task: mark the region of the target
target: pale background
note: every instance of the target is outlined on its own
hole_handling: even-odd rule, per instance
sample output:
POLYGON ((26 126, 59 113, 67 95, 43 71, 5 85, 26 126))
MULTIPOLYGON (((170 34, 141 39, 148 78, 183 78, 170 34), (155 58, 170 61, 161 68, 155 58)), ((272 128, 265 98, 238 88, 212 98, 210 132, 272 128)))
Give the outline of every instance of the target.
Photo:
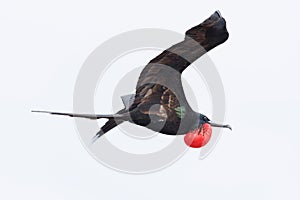
MULTIPOLYGON (((299 142, 300 138, 298 122, 300 109, 299 80, 299 37, 300 33, 297 1, 288 0, 284 1, 176 1, 109 1, 105 2, 93 1, 12 1, 0 2, 0 62, 1 70, 0 81, 1 128, 0 149, 0 199, 28 199, 32 200, 47 199, 145 199, 299 199, 300 175, 299 142), (199 150, 189 150, 183 158, 170 167, 154 174, 140 175, 123 174, 104 167, 96 161, 85 151, 77 135, 73 119, 31 114, 30 110, 36 108, 49 110, 72 111, 73 91, 77 75, 84 60, 97 46, 114 35, 134 29, 150 27, 169 29, 182 33, 192 26, 201 22, 218 8, 227 20, 230 38, 226 43, 209 53, 220 73, 225 87, 227 108, 226 119, 234 128, 233 134, 226 134, 223 130, 223 136, 211 155, 203 160, 198 160, 199 150)), ((134 64, 145 64, 154 54, 134 54, 127 58, 134 64)), ((96 105, 97 110, 104 111, 105 106, 96 105)), ((191 73, 187 71, 183 76, 188 80, 191 73)), ((202 112, 210 107, 204 102, 202 112)), ((115 130, 112 135, 118 134, 115 130)))

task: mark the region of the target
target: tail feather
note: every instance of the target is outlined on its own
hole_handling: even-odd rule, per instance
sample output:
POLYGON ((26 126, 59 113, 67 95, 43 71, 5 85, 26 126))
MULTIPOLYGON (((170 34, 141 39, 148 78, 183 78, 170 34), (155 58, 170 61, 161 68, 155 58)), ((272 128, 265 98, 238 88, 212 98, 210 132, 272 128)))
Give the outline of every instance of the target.
POLYGON ((92 144, 103 135, 107 132, 112 129, 124 121, 118 121, 118 123, 113 119, 109 119, 101 128, 92 139, 91 144, 92 144))
POLYGON ((45 113, 55 115, 60 115, 72 117, 84 118, 96 120, 97 119, 103 118, 112 119, 117 118, 115 119, 120 119, 124 118, 124 115, 120 114, 84 114, 68 113, 57 112, 47 111, 33 111, 31 112, 40 113, 45 113))
POLYGON ((105 118, 109 119, 101 128, 92 139, 91 144, 92 144, 103 135, 107 132, 115 127, 121 123, 127 120, 128 120, 129 114, 127 110, 125 109, 123 109, 121 110, 115 114, 110 114, 106 115, 100 114, 85 114, 65 113, 60 112, 44 111, 33 111, 31 112, 41 113, 45 113, 55 115, 60 115, 72 117, 76 117, 83 118, 92 119, 97 120, 95 119, 105 118))

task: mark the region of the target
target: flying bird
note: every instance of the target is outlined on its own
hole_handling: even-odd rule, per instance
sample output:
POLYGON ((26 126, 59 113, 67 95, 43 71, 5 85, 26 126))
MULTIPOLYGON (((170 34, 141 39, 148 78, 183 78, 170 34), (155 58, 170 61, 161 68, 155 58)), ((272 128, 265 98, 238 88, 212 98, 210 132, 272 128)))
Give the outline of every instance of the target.
MULTIPOLYGON (((43 111, 32 111, 57 115, 61 115, 91 119, 96 120, 102 118, 107 118, 108 120, 94 136, 93 141, 95 141, 103 135, 115 127, 124 122, 129 122, 146 127, 152 130, 163 134, 172 135, 186 135, 189 133, 198 133, 205 134, 205 132, 211 133, 211 129, 206 126, 225 128, 231 129, 230 125, 224 125, 211 122, 209 118, 203 114, 194 111, 190 106, 184 94, 181 78, 181 74, 190 64, 215 47, 225 42, 228 38, 229 34, 226 28, 226 22, 218 10, 200 24, 186 31, 184 40, 163 51, 162 53, 153 59, 145 66, 140 75, 136 87, 136 93, 121 97, 125 106, 126 107, 114 114, 82 114, 66 113, 43 111)), ((201 143, 199 147, 205 145, 201 143)))

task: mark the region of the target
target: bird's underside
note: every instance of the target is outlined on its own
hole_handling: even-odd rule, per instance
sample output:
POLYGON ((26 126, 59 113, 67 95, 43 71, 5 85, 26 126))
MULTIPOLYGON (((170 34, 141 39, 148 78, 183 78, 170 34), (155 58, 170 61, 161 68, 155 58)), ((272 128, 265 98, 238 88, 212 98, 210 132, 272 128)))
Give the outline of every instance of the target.
POLYGON ((185 39, 169 48, 153 59, 147 64, 141 73, 136 86, 136 90, 135 94, 124 97, 123 101, 126 107, 113 115, 95 115, 49 112, 47 113, 54 114, 65 115, 73 117, 82 117, 92 119, 106 118, 109 120, 106 123, 96 135, 94 139, 96 139, 116 126, 124 121, 128 121, 135 124, 140 125, 161 133, 170 135, 185 134, 199 122, 199 113, 194 112, 189 105, 185 96, 182 85, 181 74, 189 65, 208 51, 227 40, 228 36, 225 19, 221 17, 220 12, 215 12, 212 16, 199 25, 192 28, 186 32, 185 39))

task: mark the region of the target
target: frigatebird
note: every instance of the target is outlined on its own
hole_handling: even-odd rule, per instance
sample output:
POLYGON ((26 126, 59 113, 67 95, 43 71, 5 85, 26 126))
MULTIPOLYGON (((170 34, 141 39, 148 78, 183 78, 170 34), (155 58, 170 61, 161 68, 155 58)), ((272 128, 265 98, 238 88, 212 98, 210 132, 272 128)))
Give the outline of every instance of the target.
POLYGON ((184 94, 181 78, 182 72, 192 63, 197 59, 215 47, 225 42, 229 36, 226 26, 226 22, 218 10, 200 24, 186 31, 184 40, 176 44, 165 50, 159 55, 153 59, 145 66, 140 75, 136 87, 136 94, 128 95, 121 98, 126 107, 115 114, 102 115, 104 114, 82 114, 66 113, 43 111, 32 111, 47 113, 57 115, 66 115, 72 117, 78 117, 92 119, 108 118, 108 120, 98 133, 94 136, 93 141, 95 141, 110 130, 119 124, 127 121, 138 125, 146 127, 160 133, 170 135, 183 135, 196 130, 201 130, 204 124, 208 124, 211 126, 231 129, 230 125, 224 125, 211 122, 208 117, 200 113, 194 111, 190 106, 184 94))

